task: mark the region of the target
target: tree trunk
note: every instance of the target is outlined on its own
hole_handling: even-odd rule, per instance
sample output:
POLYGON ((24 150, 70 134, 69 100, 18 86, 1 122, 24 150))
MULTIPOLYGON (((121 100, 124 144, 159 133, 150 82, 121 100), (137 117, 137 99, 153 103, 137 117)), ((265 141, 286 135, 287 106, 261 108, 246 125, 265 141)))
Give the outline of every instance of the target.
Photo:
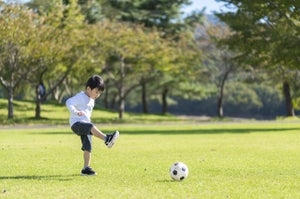
POLYGON ((283 89, 286 102, 286 116, 295 116, 295 114, 292 102, 292 97, 291 97, 289 84, 288 82, 284 82, 283 85, 283 89))
POLYGON ((219 93, 217 105, 217 111, 218 117, 223 117, 223 103, 224 89, 226 80, 229 74, 229 71, 227 71, 224 75, 219 86, 220 87, 219 89, 219 93))
POLYGON ((169 90, 168 87, 164 87, 162 94, 162 114, 166 114, 168 111, 167 96, 169 90))
POLYGON ((14 118, 13 103, 13 89, 14 88, 10 87, 8 89, 8 96, 9 94, 8 99, 8 118, 10 119, 14 118))
POLYGON ((222 104, 223 98, 223 94, 218 97, 217 111, 218 117, 222 118, 223 116, 223 109, 222 104))
POLYGON ((145 81, 142 80, 141 82, 142 86, 142 101, 143 113, 147 113, 145 114, 149 113, 148 110, 147 96, 146 91, 146 85, 145 81))
POLYGON ((36 90, 35 88, 36 94, 36 102, 35 117, 36 119, 40 119, 41 117, 41 105, 42 101, 45 101, 46 99, 46 88, 43 82, 43 76, 46 71, 48 70, 46 69, 42 71, 39 77, 39 82, 36 86, 36 90))
POLYGON ((124 99, 120 99, 119 102, 119 119, 123 119, 123 115, 125 110, 125 100, 124 99))
POLYGON ((122 56, 120 59, 120 80, 118 88, 119 94, 119 119, 123 119, 123 114, 125 110, 125 95, 124 86, 125 70, 125 64, 124 59, 122 56))
POLYGON ((108 101, 109 88, 108 83, 109 85, 109 79, 107 79, 106 81, 105 79, 106 88, 105 86, 104 97, 104 101, 103 99, 104 103, 104 106, 107 110, 109 107, 109 99, 108 101))
POLYGON ((41 117, 41 96, 39 86, 40 86, 39 83, 36 87, 36 104, 35 113, 35 117, 36 119, 40 119, 41 117))

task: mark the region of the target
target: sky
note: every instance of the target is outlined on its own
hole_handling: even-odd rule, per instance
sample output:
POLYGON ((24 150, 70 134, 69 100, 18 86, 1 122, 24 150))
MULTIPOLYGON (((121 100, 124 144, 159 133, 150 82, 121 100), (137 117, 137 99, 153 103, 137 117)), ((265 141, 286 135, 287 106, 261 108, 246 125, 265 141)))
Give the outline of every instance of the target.
POLYGON ((207 14, 213 14, 214 11, 218 11, 219 12, 222 10, 227 10, 223 2, 217 2, 214 0, 192 0, 192 5, 189 6, 183 9, 187 13, 189 13, 196 10, 196 11, 200 11, 205 7, 206 7, 205 12, 207 14))

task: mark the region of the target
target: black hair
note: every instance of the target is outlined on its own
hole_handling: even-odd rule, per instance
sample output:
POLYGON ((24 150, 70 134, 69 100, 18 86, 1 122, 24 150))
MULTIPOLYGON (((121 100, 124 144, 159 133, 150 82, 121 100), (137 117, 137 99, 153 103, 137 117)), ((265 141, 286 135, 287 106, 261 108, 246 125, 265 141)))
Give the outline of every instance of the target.
POLYGON ((96 88, 100 91, 104 91, 105 90, 105 86, 104 81, 99 75, 94 75, 88 79, 86 83, 86 88, 89 87, 92 89, 96 88))

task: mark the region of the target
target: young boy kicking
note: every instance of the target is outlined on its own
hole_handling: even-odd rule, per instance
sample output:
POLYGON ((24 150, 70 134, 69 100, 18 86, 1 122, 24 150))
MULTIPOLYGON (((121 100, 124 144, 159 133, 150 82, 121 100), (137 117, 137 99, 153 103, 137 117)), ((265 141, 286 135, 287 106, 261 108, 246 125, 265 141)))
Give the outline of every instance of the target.
POLYGON ((66 105, 70 112, 70 117, 69 121, 72 131, 76 134, 81 137, 82 146, 84 162, 84 167, 81 172, 81 175, 96 175, 96 172, 90 167, 92 146, 92 135, 101 139, 105 141, 104 142, 110 149, 114 144, 119 136, 118 130, 111 134, 105 134, 96 127, 91 121, 91 116, 94 106, 95 101, 101 94, 104 91, 105 87, 103 79, 99 75, 94 75, 90 77, 86 83, 85 90, 78 93, 74 96, 70 98, 66 101, 66 105))

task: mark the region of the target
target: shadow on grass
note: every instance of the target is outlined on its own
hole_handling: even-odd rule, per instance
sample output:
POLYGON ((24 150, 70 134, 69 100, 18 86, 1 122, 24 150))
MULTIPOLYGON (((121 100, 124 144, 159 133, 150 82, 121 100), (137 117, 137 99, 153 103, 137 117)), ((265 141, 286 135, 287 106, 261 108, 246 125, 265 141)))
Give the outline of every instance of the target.
MULTIPOLYGON (((166 130, 152 130, 154 129, 140 130, 141 129, 136 130, 135 131, 134 126, 132 130, 124 130, 120 129, 120 134, 134 135, 153 134, 169 135, 184 134, 240 134, 261 133, 270 133, 279 132, 284 133, 287 131, 299 131, 300 129, 300 128, 240 128, 236 128, 228 129, 230 128, 222 129, 200 129, 202 128, 196 129, 182 129, 178 130, 175 126, 174 129, 166 130)), ((65 132, 41 132, 41 134, 73 134, 72 130, 65 132)))
POLYGON ((300 130, 300 128, 250 128, 245 128, 235 129, 237 128, 231 129, 204 129, 198 128, 200 129, 182 129, 178 130, 174 129, 166 130, 142 130, 144 131, 138 130, 126 130, 119 132, 122 134, 161 134, 165 135, 184 134, 241 134, 258 133, 256 132, 265 133, 269 133, 280 132, 284 133, 286 131, 296 130, 300 130))
POLYGON ((81 175, 75 174, 71 175, 50 175, 42 176, 36 175, 38 176, 31 175, 25 176, 27 175, 13 176, 0 176, 0 180, 52 180, 65 181, 69 181, 73 180, 73 177, 76 177, 81 175))
POLYGON ((162 180, 156 180, 156 182, 161 183, 177 183, 181 181, 177 181, 170 179, 164 179, 162 180))

